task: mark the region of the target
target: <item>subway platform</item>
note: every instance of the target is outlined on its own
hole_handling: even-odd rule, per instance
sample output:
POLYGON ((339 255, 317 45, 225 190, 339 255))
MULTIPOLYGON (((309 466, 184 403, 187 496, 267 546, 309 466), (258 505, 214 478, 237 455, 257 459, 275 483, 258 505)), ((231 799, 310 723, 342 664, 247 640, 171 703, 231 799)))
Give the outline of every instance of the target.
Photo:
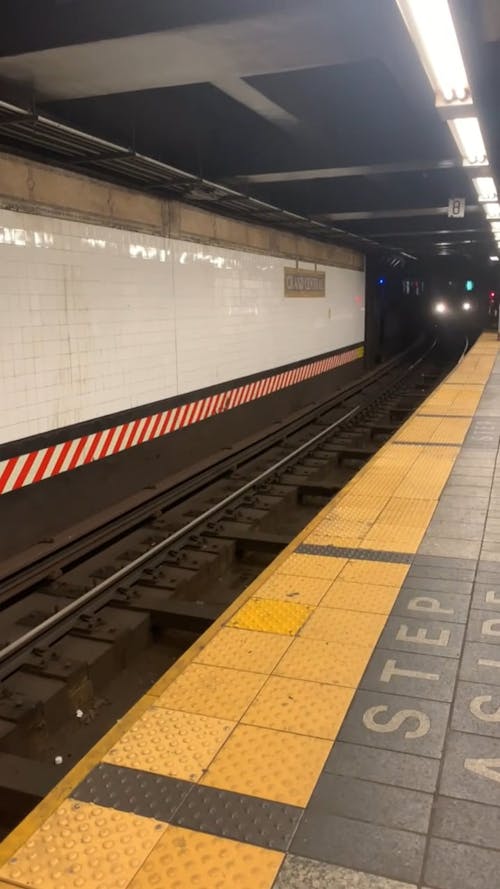
POLYGON ((42 889, 331 889, 496 889, 500 879, 500 469, 497 463, 500 439, 500 359, 496 336, 484 334, 464 359, 413 416, 213 626, 64 779, 1 846, 0 887, 42 889))

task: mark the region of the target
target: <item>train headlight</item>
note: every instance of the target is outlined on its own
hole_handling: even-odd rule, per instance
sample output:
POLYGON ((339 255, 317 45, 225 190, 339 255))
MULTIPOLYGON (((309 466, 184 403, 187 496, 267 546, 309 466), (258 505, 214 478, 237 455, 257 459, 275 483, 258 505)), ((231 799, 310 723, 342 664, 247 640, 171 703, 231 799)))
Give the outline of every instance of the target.
POLYGON ((471 309, 471 303, 467 301, 465 301, 462 305, 463 310, 466 311, 470 311, 471 309))
POLYGON ((446 304, 441 301, 436 303, 434 307, 434 311, 438 314, 442 314, 446 313, 447 309, 446 304))

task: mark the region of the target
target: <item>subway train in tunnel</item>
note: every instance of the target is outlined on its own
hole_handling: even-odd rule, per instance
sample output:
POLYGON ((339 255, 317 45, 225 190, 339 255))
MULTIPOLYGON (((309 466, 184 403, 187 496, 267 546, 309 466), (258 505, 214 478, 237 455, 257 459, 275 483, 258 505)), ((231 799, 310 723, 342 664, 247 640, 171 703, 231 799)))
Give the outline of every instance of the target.
POLYGON ((429 323, 441 336, 461 334, 467 335, 471 340, 475 339, 480 332, 490 326, 488 294, 478 291, 468 291, 458 287, 449 286, 448 288, 434 289, 427 301, 427 314, 429 323))

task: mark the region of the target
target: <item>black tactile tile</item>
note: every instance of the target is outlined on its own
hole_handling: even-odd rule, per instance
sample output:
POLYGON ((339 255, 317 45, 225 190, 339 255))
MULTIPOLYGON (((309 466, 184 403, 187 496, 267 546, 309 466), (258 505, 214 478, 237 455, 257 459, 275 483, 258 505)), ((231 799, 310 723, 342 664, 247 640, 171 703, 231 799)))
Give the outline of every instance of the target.
POLYGON ((500 806, 500 756, 499 743, 497 739, 466 733, 450 732, 447 740, 439 788, 439 792, 445 796, 471 800, 495 806, 500 806))
POLYGON ((457 688, 452 710, 452 718, 451 725, 454 730, 459 731, 494 737, 500 740, 500 688, 471 682, 458 681, 457 688))
POLYGON ((172 821, 175 825, 262 847, 283 851, 287 850, 303 810, 297 807, 209 787, 197 785, 181 805, 172 821))
POLYGON ((464 844, 459 844, 439 839, 431 839, 427 856, 424 877, 425 886, 435 889, 497 889, 499 884, 500 864, 500 852, 464 844))
POLYGON ((302 856, 398 880, 415 883, 419 880, 422 869, 425 847, 425 837, 416 833, 320 813, 305 814, 290 847, 294 855, 302 856))
POLYGON ((426 833, 429 826, 433 796, 427 793, 391 786, 386 783, 375 783, 368 781, 324 772, 320 777, 306 809, 306 815, 315 812, 355 819, 399 829, 412 830, 418 833, 426 833))
POLYGON ((434 759, 343 742, 337 740, 324 766, 324 772, 389 784, 395 786, 432 793, 436 790, 439 770, 439 761, 434 759))
POLYGON ((461 679, 471 682, 483 683, 494 686, 500 686, 500 646, 497 651, 494 646, 486 643, 477 643, 466 641, 463 652, 459 671, 459 675, 461 679))
POLYGON ((446 592, 426 591, 411 589, 404 589, 399 593, 392 610, 392 614, 406 617, 417 618, 424 617, 428 619, 465 624, 467 620, 469 607, 469 597, 459 594, 446 592))
POLYGON ((413 558, 413 554, 401 552, 376 550, 367 549, 316 545, 303 543, 295 551, 300 554, 318 555, 336 558, 342 558, 385 562, 389 563, 404 564, 410 564, 413 558))
POLYGON ((492 611, 473 609, 467 627, 466 638, 471 642, 480 642, 489 644, 493 647, 497 647, 500 653, 500 613, 492 611))
POLYGON ((458 669, 458 659, 432 656, 377 648, 371 658, 359 687, 369 690, 440 701, 451 702, 458 669))
POLYGON ((438 797, 434 804, 432 824, 432 832, 434 836, 460 843, 470 843, 474 845, 488 847, 500 851, 500 807, 487 806, 480 803, 443 797, 438 797))
POLYGON ((450 708, 448 704, 439 702, 361 690, 356 694, 340 731, 339 740, 422 756, 437 758, 441 756, 450 708))
POLYGON ((440 621, 430 620, 423 617, 418 619, 395 616, 390 616, 378 644, 384 648, 396 651, 404 651, 423 654, 435 655, 439 657, 458 658, 460 654, 465 629, 465 625, 440 621))
POLYGON ((194 786, 189 782, 138 770, 101 763, 89 773, 85 780, 71 793, 74 799, 128 812, 170 823, 173 815, 194 786))

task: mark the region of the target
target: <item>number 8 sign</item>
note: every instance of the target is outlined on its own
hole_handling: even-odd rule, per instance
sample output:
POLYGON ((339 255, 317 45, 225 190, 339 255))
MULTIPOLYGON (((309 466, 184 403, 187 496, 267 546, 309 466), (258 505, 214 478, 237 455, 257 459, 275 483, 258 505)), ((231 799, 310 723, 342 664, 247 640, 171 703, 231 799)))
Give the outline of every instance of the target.
POLYGON ((450 198, 448 206, 448 218, 465 218, 465 207, 466 205, 465 198, 450 198))

